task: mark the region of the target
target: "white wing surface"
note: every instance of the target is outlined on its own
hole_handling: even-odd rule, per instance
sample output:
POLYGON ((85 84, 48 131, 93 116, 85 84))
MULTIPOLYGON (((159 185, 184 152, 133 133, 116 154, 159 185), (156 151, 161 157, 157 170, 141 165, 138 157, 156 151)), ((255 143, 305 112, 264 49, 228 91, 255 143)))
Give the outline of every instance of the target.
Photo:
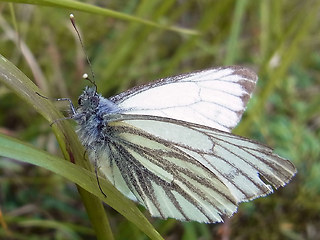
POLYGON ((144 85, 136 87, 110 98, 112 102, 116 103, 121 110, 121 113, 128 114, 138 114, 158 116, 181 120, 212 127, 224 131, 230 132, 237 124, 240 120, 258 78, 254 72, 246 68, 234 66, 209 69, 176 76, 163 79, 144 85))
POLYGON ((212 128, 183 121, 160 117, 140 115, 123 115, 105 116, 108 121, 108 139, 102 149, 97 149, 91 154, 99 154, 90 156, 98 160, 99 168, 113 184, 124 194, 130 198, 138 201, 148 209, 152 216, 166 218, 170 217, 182 220, 193 220, 201 222, 221 222, 223 216, 231 216, 237 209, 238 203, 256 198, 273 192, 272 186, 277 188, 286 184, 297 171, 291 162, 272 153, 271 149, 256 142, 212 128))

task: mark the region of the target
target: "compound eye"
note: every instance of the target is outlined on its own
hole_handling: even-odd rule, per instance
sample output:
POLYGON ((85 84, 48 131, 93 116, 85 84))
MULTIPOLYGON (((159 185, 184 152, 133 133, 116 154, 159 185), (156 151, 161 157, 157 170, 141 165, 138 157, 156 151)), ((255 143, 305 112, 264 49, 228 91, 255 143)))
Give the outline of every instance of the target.
POLYGON ((82 103, 82 98, 80 96, 78 99, 78 105, 80 105, 81 107, 82 103))
POLYGON ((98 98, 96 97, 91 97, 90 100, 91 106, 92 106, 96 107, 98 104, 98 98))

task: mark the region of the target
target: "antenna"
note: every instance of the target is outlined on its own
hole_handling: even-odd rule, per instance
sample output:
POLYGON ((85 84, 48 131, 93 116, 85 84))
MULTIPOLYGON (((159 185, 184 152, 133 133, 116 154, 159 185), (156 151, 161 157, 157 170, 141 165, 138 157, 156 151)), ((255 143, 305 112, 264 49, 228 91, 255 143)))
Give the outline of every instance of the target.
POLYGON ((97 92, 97 86, 94 80, 95 78, 95 77, 94 73, 92 69, 92 65, 90 60, 87 54, 86 53, 82 39, 80 33, 76 27, 75 18, 73 14, 70 14, 70 20, 76 32, 80 42, 83 52, 86 57, 86 60, 89 66, 92 77, 92 81, 90 78, 89 79, 87 74, 84 74, 87 76, 82 78, 84 78, 90 82, 94 85, 96 89, 95 91, 97 92))
POLYGON ((97 93, 97 86, 95 82, 96 81, 91 80, 88 75, 87 73, 84 73, 82 77, 83 78, 88 81, 95 86, 96 90, 97 93))

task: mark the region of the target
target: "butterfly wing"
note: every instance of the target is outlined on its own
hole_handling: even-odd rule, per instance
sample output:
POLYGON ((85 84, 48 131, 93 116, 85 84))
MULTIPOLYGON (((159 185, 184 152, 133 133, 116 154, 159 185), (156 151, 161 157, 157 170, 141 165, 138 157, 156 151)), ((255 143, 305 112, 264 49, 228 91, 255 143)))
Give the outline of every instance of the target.
POLYGON ((230 132, 237 124, 240 120, 258 78, 254 72, 246 68, 234 66, 211 69, 180 75, 163 79, 144 85, 136 87, 110 98, 112 102, 116 103, 121 110, 121 113, 128 114, 140 114, 157 116, 171 118, 199 124, 230 132))
POLYGON ((123 193, 132 199, 137 200, 148 209, 152 216, 166 218, 170 217, 182 220, 193 220, 201 222, 222 222, 222 216, 231 216, 237 209, 238 203, 269 194, 273 191, 271 185, 276 188, 284 186, 297 171, 291 162, 272 153, 270 148, 250 140, 208 127, 183 121, 153 116, 137 115, 114 115, 112 120, 108 115, 109 125, 109 139, 103 147, 103 151, 94 151, 102 153, 106 156, 94 156, 101 160, 99 164, 102 171, 113 184, 123 193))

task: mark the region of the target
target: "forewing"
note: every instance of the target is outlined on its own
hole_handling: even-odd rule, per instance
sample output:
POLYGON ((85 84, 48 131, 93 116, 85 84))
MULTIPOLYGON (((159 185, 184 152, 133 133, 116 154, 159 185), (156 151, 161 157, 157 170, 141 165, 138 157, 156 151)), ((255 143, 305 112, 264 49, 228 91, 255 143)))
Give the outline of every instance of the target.
POLYGON ((225 131, 231 131, 237 124, 240 120, 257 80, 257 75, 249 69, 238 66, 230 66, 211 69, 176 76, 163 79, 144 85, 136 87, 110 98, 110 100, 116 103, 124 114, 135 114, 150 115, 171 118, 208 126, 225 131))
POLYGON ((152 216, 166 218, 170 217, 182 220, 193 220, 203 222, 222 222, 221 216, 231 216, 236 210, 239 202, 246 201, 268 194, 273 191, 269 183, 276 188, 283 186, 292 178, 296 171, 292 163, 272 153, 271 149, 253 141, 211 128, 191 123, 158 117, 138 115, 122 116, 122 120, 110 122, 109 125, 112 129, 109 157, 114 164, 113 168, 117 174, 113 174, 113 170, 107 173, 108 178, 113 180, 113 184, 124 183, 137 200, 147 208, 152 216))

